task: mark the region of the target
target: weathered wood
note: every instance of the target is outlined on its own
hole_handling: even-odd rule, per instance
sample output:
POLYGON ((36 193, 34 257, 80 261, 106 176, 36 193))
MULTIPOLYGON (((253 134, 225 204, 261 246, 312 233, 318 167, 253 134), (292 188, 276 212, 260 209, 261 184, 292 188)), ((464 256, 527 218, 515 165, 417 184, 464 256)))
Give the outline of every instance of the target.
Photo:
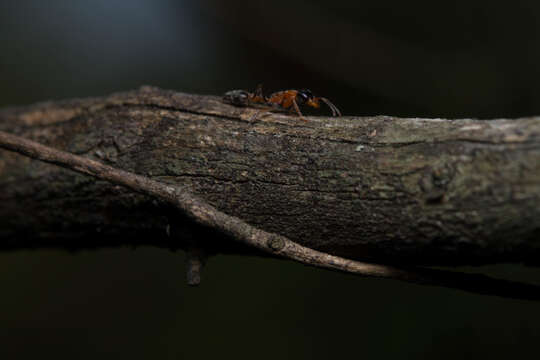
MULTIPOLYGON (((0 111, 0 129, 67 151, 100 159, 116 167, 168 182, 184 185, 219 209, 265 230, 282 234, 304 245, 342 256, 372 261, 435 264, 484 263, 497 261, 538 263, 540 238, 540 118, 483 121, 471 120, 403 119, 388 117, 311 118, 305 122, 294 116, 277 115, 252 117, 258 110, 232 107, 213 97, 188 95, 146 87, 141 90, 99 98, 40 104, 0 111)), ((140 244, 184 247, 194 236, 200 238, 210 236, 161 204, 116 186, 0 150, 0 248, 59 246, 73 248, 140 244)), ((242 251, 236 245, 222 242, 219 251, 242 251)))

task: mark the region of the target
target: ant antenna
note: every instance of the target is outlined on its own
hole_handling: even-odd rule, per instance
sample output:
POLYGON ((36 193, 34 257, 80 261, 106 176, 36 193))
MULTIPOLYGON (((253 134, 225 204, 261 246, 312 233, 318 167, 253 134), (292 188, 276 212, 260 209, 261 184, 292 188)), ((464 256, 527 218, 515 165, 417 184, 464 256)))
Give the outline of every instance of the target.
POLYGON ((336 106, 331 103, 328 99, 321 97, 317 98, 322 101, 331 109, 333 116, 342 116, 339 110, 336 106))

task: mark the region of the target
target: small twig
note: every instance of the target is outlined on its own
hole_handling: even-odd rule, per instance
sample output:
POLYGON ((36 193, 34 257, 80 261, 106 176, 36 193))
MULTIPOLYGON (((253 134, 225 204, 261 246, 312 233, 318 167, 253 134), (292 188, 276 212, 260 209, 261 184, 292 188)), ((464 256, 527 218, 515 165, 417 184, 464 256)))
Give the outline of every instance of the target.
POLYGON ((194 247, 189 246, 186 251, 186 276, 187 284, 192 286, 196 286, 200 284, 201 280, 201 272, 206 260, 206 254, 202 248, 194 247))
POLYGON ((50 163, 120 185, 124 186, 134 191, 160 199, 175 206, 197 223, 218 229, 239 241, 269 253, 298 261, 305 264, 357 274, 364 276, 395 279, 420 284, 442 286, 461 289, 477 293, 532 300, 540 300, 540 287, 532 285, 500 280, 477 274, 465 274, 447 271, 424 269, 405 269, 389 266, 355 261, 332 255, 302 246, 280 235, 271 233, 258 229, 235 217, 225 214, 189 192, 184 187, 165 184, 148 178, 108 166, 93 160, 54 149, 26 139, 0 131, 0 147, 46 162, 50 163))

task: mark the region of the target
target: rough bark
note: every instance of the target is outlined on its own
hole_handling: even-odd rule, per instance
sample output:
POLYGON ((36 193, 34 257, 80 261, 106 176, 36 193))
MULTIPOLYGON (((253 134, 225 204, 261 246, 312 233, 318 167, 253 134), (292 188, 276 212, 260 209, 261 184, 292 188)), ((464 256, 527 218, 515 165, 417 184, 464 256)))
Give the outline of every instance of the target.
MULTIPOLYGON (((259 110, 225 105, 216 97, 189 95, 145 87, 140 90, 101 98, 65 101, 4 110, 0 111, 0 129, 67 151, 97 159, 110 165, 170 183, 183 185, 219 209, 267 231, 281 234, 304 245, 333 254, 370 261, 424 264, 476 264, 501 261, 538 263, 540 241, 540 118, 483 121, 471 120, 401 119, 387 116, 326 118, 312 116, 307 123, 296 117, 276 114, 252 117, 259 110)), ((113 185, 0 150, 0 249, 47 246, 59 246, 72 248, 141 244, 188 248, 194 238, 206 238, 211 230, 197 227, 161 203, 113 185)), ((243 251, 231 242, 220 242, 219 250, 214 242, 207 245, 215 251, 243 251)))

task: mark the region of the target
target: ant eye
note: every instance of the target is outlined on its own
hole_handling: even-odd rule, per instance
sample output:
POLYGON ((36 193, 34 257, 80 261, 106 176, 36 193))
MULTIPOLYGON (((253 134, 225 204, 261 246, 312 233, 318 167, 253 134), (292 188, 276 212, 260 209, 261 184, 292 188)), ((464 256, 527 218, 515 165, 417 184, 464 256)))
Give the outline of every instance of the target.
POLYGON ((309 90, 305 89, 298 91, 297 96, 297 101, 301 103, 303 103, 307 101, 311 98, 313 97, 313 96, 309 90))

